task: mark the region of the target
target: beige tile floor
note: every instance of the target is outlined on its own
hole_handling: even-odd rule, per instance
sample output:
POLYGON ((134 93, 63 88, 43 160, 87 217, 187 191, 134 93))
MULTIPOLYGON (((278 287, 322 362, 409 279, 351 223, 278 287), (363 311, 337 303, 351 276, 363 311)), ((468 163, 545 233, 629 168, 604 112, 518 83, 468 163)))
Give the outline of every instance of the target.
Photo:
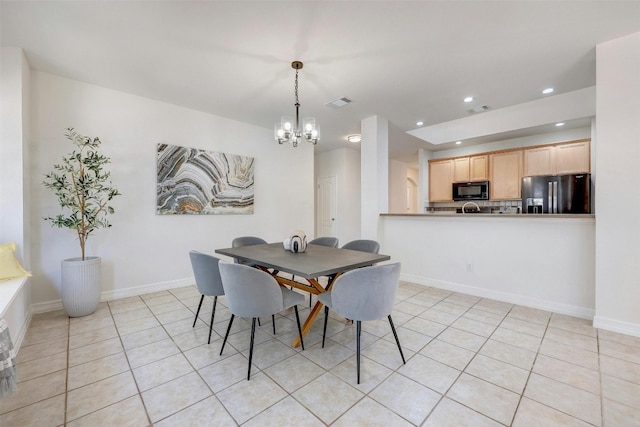
MULTIPOLYGON (((237 318, 223 356, 219 354, 229 315, 223 298, 219 299, 211 345, 206 344, 212 299, 207 299, 196 328, 191 328, 200 295, 193 286, 102 303, 92 316, 68 319, 61 311, 34 316, 18 355, 19 392, 0 402, 0 427, 51 426, 286 426, 375 426, 640 426, 640 338, 595 329, 585 320, 477 297, 401 282, 393 316, 407 361, 403 366, 387 321, 363 322, 362 383, 356 384, 354 326, 336 316, 329 319, 327 347, 321 349, 322 314, 305 340, 305 352, 289 345, 297 332, 292 310, 276 317, 277 333, 274 337, 270 320, 265 318, 257 332, 251 381, 246 380, 250 322, 237 318)), ((301 314, 305 319, 309 309, 301 308, 301 314)))

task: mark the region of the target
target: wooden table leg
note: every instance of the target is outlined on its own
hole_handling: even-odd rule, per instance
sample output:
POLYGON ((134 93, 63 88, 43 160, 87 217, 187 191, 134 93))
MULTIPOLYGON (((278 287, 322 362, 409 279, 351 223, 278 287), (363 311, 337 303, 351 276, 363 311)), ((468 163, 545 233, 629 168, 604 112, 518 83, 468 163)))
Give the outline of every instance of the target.
MULTIPOLYGON (((318 301, 311 310, 310 314, 305 321, 302 327, 302 333, 303 337, 307 335, 308 332, 311 328, 315 319, 323 307, 322 303, 318 301)), ((309 279, 310 283, 322 289, 322 293, 329 291, 337 278, 342 273, 338 273, 338 274, 334 276, 332 281, 328 284, 326 288, 322 288, 315 279, 309 279)), ((293 348, 300 346, 300 339, 297 335, 292 343, 293 348)))

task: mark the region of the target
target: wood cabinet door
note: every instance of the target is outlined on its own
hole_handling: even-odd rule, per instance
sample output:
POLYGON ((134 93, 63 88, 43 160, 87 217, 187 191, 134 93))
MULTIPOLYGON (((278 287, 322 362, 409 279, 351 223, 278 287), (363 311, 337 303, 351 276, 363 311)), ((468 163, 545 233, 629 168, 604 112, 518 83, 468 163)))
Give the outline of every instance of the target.
POLYGON ((454 175, 453 182, 468 182, 470 179, 469 157, 465 157, 463 158, 458 158, 454 159, 454 175))
POLYGON ((450 159, 448 160, 429 162, 429 202, 445 202, 452 201, 452 187, 454 168, 454 161, 450 159))
POLYGON ((524 176, 538 176, 551 175, 555 174, 556 166, 556 148, 553 146, 549 146, 545 147, 542 147, 524 150, 524 176))
POLYGON ((590 173, 590 145, 588 141, 578 142, 579 143, 564 144, 556 146, 556 174, 565 174, 586 173, 590 173))
POLYGON ((479 156, 473 156, 469 158, 469 177, 470 181, 483 181, 489 179, 488 155, 483 155, 479 156))
POLYGON ((523 154, 522 150, 491 154, 490 157, 490 196, 491 200, 515 200, 521 198, 521 182, 522 172, 523 154))

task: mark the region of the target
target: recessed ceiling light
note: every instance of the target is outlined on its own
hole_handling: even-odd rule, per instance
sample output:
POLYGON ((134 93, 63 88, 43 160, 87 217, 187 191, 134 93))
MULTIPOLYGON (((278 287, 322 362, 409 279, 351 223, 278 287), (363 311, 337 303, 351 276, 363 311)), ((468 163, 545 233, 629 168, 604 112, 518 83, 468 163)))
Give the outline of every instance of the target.
POLYGON ((547 88, 542 91, 543 94, 548 94, 554 92, 554 88, 547 88))
POLYGON ((455 141, 457 142, 454 144, 459 145, 463 142, 461 141, 455 141))
POLYGON ((467 103, 471 102, 475 99, 473 97, 469 96, 464 98, 464 102, 467 103))
POLYGON ((423 121, 419 121, 415 124, 418 126, 422 126, 424 123, 423 121))
POLYGON ((351 135, 347 136, 347 141, 349 142, 356 143, 361 142, 362 137, 358 134, 353 134, 355 135, 351 135))
POLYGON ((566 124, 563 122, 558 122, 560 123, 556 123, 555 126, 558 127, 563 126, 566 124))

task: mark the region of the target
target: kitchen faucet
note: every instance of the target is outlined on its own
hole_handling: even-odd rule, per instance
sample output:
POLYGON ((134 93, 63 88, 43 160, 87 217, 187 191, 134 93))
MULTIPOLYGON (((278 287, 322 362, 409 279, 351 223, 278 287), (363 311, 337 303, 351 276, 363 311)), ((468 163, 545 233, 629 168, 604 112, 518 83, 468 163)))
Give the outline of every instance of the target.
POLYGON ((477 211, 479 212, 480 210, 480 208, 478 204, 474 202, 469 201, 469 202, 464 203, 462 207, 462 212, 463 214, 467 213, 465 211, 466 206, 470 204, 475 206, 477 211))

